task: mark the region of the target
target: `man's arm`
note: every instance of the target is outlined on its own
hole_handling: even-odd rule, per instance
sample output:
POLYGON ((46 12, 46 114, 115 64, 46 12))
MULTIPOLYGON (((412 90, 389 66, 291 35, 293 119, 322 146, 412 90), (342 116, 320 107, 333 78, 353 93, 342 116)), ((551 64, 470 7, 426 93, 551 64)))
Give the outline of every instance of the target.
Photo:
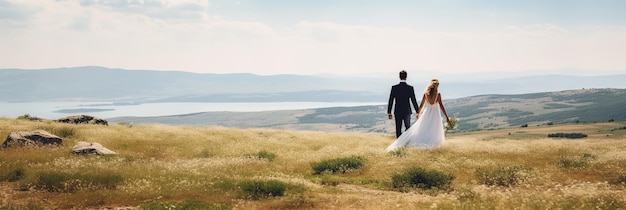
POLYGON ((419 108, 413 88, 411 88, 411 96, 410 98, 414 108, 415 108, 415 109, 417 113, 416 118, 418 114, 419 116, 419 111, 418 113, 419 108))
POLYGON ((391 112, 393 104, 394 98, 394 91, 392 86, 392 90, 390 92, 390 96, 389 96, 387 112, 388 116, 388 119, 392 119, 392 115, 391 112))

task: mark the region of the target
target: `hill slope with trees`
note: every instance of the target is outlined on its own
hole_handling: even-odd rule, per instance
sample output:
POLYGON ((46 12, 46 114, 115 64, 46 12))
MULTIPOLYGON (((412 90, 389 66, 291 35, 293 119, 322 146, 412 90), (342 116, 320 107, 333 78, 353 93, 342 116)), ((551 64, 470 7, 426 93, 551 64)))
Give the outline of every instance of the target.
MULTIPOLYGON (((548 124, 620 121, 626 121, 626 89, 581 89, 564 91, 511 95, 485 95, 446 100, 444 102, 450 116, 456 116, 460 118, 457 129, 451 132, 457 132, 486 129, 493 129, 548 124)), ((113 122, 142 123, 158 123, 176 125, 191 125, 251 128, 272 128, 327 131, 347 131, 389 133, 393 133, 393 121, 387 120, 386 115, 386 104, 376 106, 342 107, 323 108, 306 110, 275 111, 261 112, 216 112, 194 113, 185 115, 150 117, 127 117, 108 119, 113 122)))

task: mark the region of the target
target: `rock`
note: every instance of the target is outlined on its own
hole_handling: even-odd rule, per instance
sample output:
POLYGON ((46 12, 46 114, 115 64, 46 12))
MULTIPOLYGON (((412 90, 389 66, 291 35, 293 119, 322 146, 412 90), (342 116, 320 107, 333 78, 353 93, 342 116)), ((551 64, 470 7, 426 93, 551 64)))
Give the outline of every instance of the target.
POLYGON ((42 130, 38 130, 30 132, 26 131, 16 132, 11 132, 8 136, 4 142, 2 146, 4 147, 19 146, 42 146, 47 145, 60 146, 62 143, 62 139, 59 137, 42 130))
POLYGON ((93 154, 102 155, 113 154, 117 154, 117 153, 106 148, 100 144, 95 142, 92 142, 92 143, 80 141, 73 147, 72 151, 76 154, 93 154))
POLYGON ((65 123, 82 124, 92 124, 107 125, 108 127, 108 123, 106 120, 87 115, 78 115, 74 116, 70 116, 65 118, 62 118, 55 121, 65 123))

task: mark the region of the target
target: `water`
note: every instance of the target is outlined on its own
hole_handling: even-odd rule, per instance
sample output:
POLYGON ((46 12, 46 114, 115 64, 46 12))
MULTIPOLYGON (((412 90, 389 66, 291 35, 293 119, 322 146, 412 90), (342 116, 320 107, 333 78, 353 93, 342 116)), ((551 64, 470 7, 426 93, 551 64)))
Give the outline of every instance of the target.
POLYGON ((0 102, 0 117, 15 118, 26 114, 37 117, 47 119, 56 119, 74 115, 79 115, 83 114, 105 119, 109 118, 129 116, 143 117, 148 116, 157 116, 176 115, 203 112, 227 111, 236 112, 271 111, 280 110, 292 110, 307 109, 329 107, 347 107, 369 105, 381 105, 381 102, 278 102, 256 103, 156 103, 134 104, 115 104, 111 102, 39 102, 17 103, 0 102))

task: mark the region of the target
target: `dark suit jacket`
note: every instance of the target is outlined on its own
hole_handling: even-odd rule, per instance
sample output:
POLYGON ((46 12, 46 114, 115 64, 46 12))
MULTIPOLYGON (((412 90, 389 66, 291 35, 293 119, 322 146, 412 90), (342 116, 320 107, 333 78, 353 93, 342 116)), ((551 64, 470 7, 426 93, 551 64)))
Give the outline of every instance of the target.
POLYGON ((400 82, 399 84, 392 86, 391 92, 389 98, 387 113, 391 113, 392 106, 395 99, 395 106, 394 115, 408 115, 412 114, 411 106, 409 101, 412 103, 415 110, 418 110, 418 105, 417 101, 415 97, 414 88, 405 82, 400 82))

